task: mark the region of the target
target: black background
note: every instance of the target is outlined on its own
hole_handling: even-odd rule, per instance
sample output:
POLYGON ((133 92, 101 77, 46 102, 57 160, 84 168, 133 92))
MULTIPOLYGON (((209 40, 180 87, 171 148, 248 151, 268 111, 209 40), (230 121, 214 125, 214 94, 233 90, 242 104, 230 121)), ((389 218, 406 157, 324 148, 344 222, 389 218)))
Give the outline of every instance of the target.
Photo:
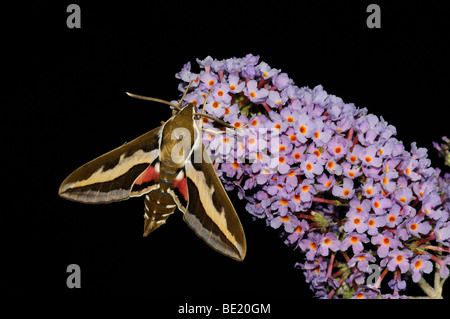
POLYGON ((172 215, 165 226, 143 239, 143 200, 137 199, 106 205, 85 205, 60 199, 57 195, 58 186, 70 172, 86 162, 148 131, 171 116, 168 106, 130 99, 125 91, 171 100, 179 99, 178 81, 174 76, 188 60, 196 66, 195 59, 241 57, 248 53, 260 55, 260 60, 289 74, 300 87, 322 85, 326 91, 384 118, 398 129, 397 137, 409 148, 410 142, 417 141, 419 146, 428 148, 434 166, 442 166, 430 144, 448 133, 448 21, 445 9, 441 5, 410 1, 396 4, 375 0, 381 7, 381 29, 369 29, 366 25, 368 1, 320 1, 292 4, 288 2, 225 3, 221 4, 156 2, 141 5, 106 3, 99 5, 78 1, 81 8, 81 29, 68 29, 66 23, 68 2, 24 4, 4 10, 3 28, 5 93, 2 98, 4 156, 7 161, 3 174, 8 191, 3 197, 1 230, 6 236, 2 259, 7 293, 17 295, 137 295, 148 301, 172 297, 175 303, 190 299, 220 301, 234 298, 235 302, 286 300, 290 305, 293 300, 308 302, 312 296, 301 272, 294 269, 294 263, 301 260, 301 254, 285 246, 276 231, 251 218, 235 195, 230 194, 245 229, 248 243, 248 253, 244 262, 238 263, 211 250, 182 221, 181 214, 172 215), (81 266, 81 289, 68 289, 66 267, 73 263, 81 266))

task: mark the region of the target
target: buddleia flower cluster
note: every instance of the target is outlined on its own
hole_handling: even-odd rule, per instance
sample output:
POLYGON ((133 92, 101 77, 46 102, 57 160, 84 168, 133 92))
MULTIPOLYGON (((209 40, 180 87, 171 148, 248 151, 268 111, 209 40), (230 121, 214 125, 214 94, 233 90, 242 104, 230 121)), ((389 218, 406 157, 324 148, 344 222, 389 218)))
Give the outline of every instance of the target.
POLYGON ((440 177, 440 171, 430 166, 426 149, 412 143, 409 151, 396 137, 396 129, 382 118, 326 92, 320 85, 312 89, 296 86, 288 74, 259 61, 259 57, 249 54, 244 57, 219 60, 208 57, 203 60, 196 59, 200 69, 194 72, 188 62, 176 76, 180 81, 179 90, 183 91, 191 84, 183 103, 194 103, 201 111, 227 122, 236 130, 224 130, 222 125, 203 117, 203 141, 227 190, 236 190, 240 199, 245 199, 247 211, 257 219, 264 219, 267 225, 280 231, 286 244, 302 252, 302 260, 295 266, 302 271, 315 296, 321 298, 405 298, 406 282, 418 283, 428 297, 441 297, 442 279, 438 287, 431 287, 422 276, 435 271, 444 280, 449 274, 450 229, 449 212, 449 177, 440 177))

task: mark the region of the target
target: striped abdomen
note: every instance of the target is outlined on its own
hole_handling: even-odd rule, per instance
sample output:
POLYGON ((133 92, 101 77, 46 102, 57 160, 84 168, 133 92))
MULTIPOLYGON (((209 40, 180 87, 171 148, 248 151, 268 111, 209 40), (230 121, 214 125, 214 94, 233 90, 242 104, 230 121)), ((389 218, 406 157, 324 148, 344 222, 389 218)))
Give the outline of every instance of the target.
POLYGON ((181 195, 187 200, 186 181, 184 177, 184 172, 175 166, 171 166, 170 163, 164 162, 158 163, 155 164, 155 188, 145 196, 145 211, 144 216, 145 220, 144 227, 144 237, 165 223, 166 219, 175 211, 177 205, 172 194, 181 195))

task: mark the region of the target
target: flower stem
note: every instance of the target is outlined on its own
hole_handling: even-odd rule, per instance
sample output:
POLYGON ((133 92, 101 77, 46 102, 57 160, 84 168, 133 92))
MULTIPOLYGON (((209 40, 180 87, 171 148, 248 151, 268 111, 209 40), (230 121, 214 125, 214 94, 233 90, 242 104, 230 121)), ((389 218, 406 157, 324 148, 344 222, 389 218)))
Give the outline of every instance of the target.
POLYGON ((300 218, 312 220, 314 220, 314 217, 310 215, 302 214, 297 213, 296 216, 300 218))
POLYGON ((337 202, 335 200, 327 199, 319 197, 314 197, 313 200, 315 202, 327 203, 333 205, 337 206, 337 202))
POLYGON ((336 253, 337 252, 333 252, 331 255, 327 271, 327 277, 330 277, 332 272, 334 261, 336 253))
POLYGON ((268 113, 270 113, 271 109, 270 108, 267 104, 266 102, 262 102, 261 105, 263 105, 263 106, 267 112, 268 113))
POLYGON ((417 246, 425 242, 430 241, 435 239, 435 234, 433 233, 434 234, 430 234, 432 235, 428 237, 418 241, 415 243, 417 246))
POLYGON ((450 247, 445 247, 433 246, 429 245, 429 246, 422 247, 418 247, 421 248, 428 249, 437 251, 441 251, 445 252, 450 253, 450 247))
POLYGON ((380 285, 382 281, 386 275, 388 271, 388 270, 387 266, 381 275, 378 279, 373 287, 375 289, 377 289, 380 285))

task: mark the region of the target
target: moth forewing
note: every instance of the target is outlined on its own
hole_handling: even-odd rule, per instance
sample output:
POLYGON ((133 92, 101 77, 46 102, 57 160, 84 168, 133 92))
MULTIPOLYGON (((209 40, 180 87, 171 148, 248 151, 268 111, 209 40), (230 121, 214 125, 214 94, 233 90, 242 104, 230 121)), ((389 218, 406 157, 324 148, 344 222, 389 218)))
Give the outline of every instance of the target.
POLYGON ((201 142, 201 148, 203 153, 207 160, 200 162, 194 162, 190 160, 186 162, 185 168, 189 193, 189 199, 187 208, 184 212, 184 219, 189 226, 193 229, 195 233, 214 249, 227 256, 239 261, 244 260, 246 253, 246 242, 244 230, 237 214, 224 188, 217 175, 205 148, 201 142))
POLYGON ((59 195, 66 199, 87 203, 107 203, 116 201, 125 200, 132 196, 140 196, 149 191, 143 190, 132 193, 132 189, 135 182, 138 178, 159 155, 158 135, 161 133, 161 126, 142 135, 134 140, 119 147, 85 164, 70 174, 62 183, 58 191, 59 195))

